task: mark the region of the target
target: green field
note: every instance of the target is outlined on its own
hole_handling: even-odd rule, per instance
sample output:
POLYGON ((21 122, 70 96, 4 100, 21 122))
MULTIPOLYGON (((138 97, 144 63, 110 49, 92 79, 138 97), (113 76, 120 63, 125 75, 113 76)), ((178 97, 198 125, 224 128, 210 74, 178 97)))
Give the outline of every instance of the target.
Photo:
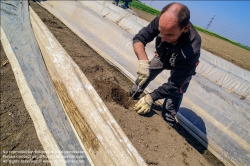
POLYGON ((146 5, 137 1, 134 0, 128 5, 138 9, 142 10, 154 15, 159 15, 160 13, 160 11, 156 9, 146 5))
MULTIPOLYGON (((160 11, 156 9, 146 5, 142 3, 135 0, 134 0, 128 5, 130 6, 144 11, 154 15, 159 15, 160 13, 160 11)), ((242 48, 250 51, 250 47, 245 46, 231 40, 217 34, 200 27, 196 26, 194 27, 199 31, 216 37, 231 43, 242 48)))

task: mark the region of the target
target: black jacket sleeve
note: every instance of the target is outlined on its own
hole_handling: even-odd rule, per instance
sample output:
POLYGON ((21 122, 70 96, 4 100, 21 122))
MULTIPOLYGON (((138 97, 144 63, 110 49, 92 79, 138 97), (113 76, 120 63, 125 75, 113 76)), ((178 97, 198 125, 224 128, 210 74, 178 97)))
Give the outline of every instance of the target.
POLYGON ((150 42, 160 33, 158 29, 159 23, 159 16, 157 17, 153 20, 152 21, 147 27, 143 27, 138 33, 138 34, 135 35, 133 39, 133 43, 140 42, 141 42, 145 45, 150 42))
POLYGON ((171 69, 171 74, 168 80, 168 82, 159 87, 150 94, 153 100, 154 101, 165 98, 170 97, 175 94, 178 93, 185 93, 190 81, 193 74, 195 74, 195 70, 197 65, 200 54, 201 53, 196 53, 196 54, 188 59, 185 59, 180 63, 172 70, 171 69))

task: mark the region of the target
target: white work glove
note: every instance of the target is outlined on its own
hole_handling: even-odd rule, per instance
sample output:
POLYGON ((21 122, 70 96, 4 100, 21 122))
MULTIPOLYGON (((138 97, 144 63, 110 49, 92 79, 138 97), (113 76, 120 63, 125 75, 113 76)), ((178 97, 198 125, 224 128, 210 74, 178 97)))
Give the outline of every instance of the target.
POLYGON ((145 114, 149 112, 152 104, 153 102, 153 101, 150 95, 148 94, 146 95, 138 101, 135 105, 134 109, 137 113, 141 114, 145 114))
POLYGON ((140 88, 146 81, 149 76, 150 71, 149 70, 150 67, 149 60, 139 60, 139 66, 137 71, 138 77, 138 78, 140 81, 138 85, 139 85, 140 88))

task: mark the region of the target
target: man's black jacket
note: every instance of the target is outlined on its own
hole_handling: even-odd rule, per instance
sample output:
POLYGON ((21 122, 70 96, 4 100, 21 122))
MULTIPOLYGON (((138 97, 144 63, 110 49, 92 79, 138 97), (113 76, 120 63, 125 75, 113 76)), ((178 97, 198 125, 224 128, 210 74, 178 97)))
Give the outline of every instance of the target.
POLYGON ((153 100, 154 101, 160 99, 166 98, 177 93, 184 93, 187 88, 192 75, 195 74, 195 69, 197 65, 200 54, 201 39, 198 33, 190 22, 190 29, 187 33, 183 33, 178 40, 176 45, 172 46, 172 45, 166 42, 161 42, 161 35, 159 29, 158 30, 159 24, 159 15, 146 27, 142 28, 139 32, 133 39, 133 43, 142 42, 146 47, 146 44, 152 41, 156 36, 155 44, 156 52, 159 56, 160 60, 163 64, 163 69, 171 70, 171 74, 167 82, 154 91, 150 94, 153 100))

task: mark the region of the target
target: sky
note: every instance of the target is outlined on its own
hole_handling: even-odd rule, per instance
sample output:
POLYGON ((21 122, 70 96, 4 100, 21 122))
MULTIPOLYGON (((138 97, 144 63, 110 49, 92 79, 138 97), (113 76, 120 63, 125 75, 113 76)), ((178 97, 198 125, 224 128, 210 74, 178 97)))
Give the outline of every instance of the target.
POLYGON ((160 10, 169 3, 173 2, 177 2, 181 3, 185 5, 189 8, 191 15, 190 21, 195 25, 205 29, 211 20, 210 27, 209 25, 208 30, 227 38, 238 43, 245 45, 250 47, 250 1, 221 1, 209 0, 211 1, 188 1, 184 0, 180 1, 169 1, 163 0, 159 1, 153 0, 144 0, 140 1, 147 5, 160 10), (215 18, 212 20, 213 16, 215 18))

